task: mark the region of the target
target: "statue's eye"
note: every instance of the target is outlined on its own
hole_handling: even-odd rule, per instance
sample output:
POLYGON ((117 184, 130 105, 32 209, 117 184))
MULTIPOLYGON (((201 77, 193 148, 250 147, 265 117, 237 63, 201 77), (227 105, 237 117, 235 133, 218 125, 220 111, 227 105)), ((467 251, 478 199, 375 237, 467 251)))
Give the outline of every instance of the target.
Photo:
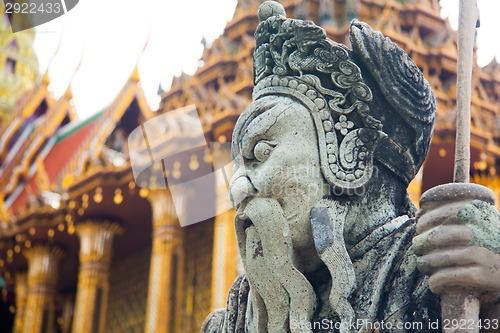
POLYGON ((274 145, 271 145, 269 142, 261 141, 254 146, 254 150, 253 152, 256 159, 261 162, 265 161, 269 156, 271 154, 272 150, 274 147, 274 145))

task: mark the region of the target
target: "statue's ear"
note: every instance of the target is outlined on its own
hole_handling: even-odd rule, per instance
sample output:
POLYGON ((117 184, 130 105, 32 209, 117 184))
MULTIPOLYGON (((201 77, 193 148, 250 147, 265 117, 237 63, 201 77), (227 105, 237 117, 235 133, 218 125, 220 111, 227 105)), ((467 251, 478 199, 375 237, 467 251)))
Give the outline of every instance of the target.
MULTIPOLYGON (((388 38, 375 31, 365 23, 353 19, 350 30, 350 38, 353 50, 352 55, 364 73, 368 72, 371 77, 370 87, 376 96, 381 94, 386 100, 373 100, 373 103, 389 104, 390 108, 400 115, 409 130, 400 130, 405 124, 394 124, 393 117, 375 116, 382 120, 384 132, 389 136, 378 145, 375 154, 375 158, 391 170, 408 185, 420 168, 427 154, 432 138, 436 108, 435 97, 430 85, 424 77, 422 73, 406 53, 388 38)), ((387 112, 387 105, 381 105, 380 112, 387 112)))
POLYGON ((435 98, 430 86, 420 70, 405 52, 388 38, 375 31, 368 24, 353 19, 350 29, 350 38, 355 57, 359 59, 372 75, 383 95, 396 111, 408 122, 418 121, 424 123, 433 123, 435 115, 435 98))

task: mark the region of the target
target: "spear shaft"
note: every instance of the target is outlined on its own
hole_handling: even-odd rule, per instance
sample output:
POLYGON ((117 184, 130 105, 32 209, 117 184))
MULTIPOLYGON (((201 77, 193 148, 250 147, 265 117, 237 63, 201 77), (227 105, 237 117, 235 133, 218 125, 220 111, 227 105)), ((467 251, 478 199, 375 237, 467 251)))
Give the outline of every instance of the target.
MULTIPOLYGON (((457 75, 457 117, 454 178, 454 183, 469 183, 470 179, 470 127, 471 117, 470 112, 474 38, 479 15, 476 0, 459 0, 459 9, 458 44, 457 75)), ((478 322, 479 318, 480 302, 476 293, 472 290, 451 290, 441 296, 442 321, 444 333, 475 333, 479 332, 478 322), (452 324, 457 323, 458 327, 452 324)))
POLYGON ((471 84, 473 60, 473 50, 476 25, 478 18, 478 12, 476 0, 460 0, 459 5, 458 47, 457 74, 457 117, 456 140, 455 154, 454 179, 454 183, 468 183, 470 179, 470 125, 471 117, 470 113, 471 97, 471 84))

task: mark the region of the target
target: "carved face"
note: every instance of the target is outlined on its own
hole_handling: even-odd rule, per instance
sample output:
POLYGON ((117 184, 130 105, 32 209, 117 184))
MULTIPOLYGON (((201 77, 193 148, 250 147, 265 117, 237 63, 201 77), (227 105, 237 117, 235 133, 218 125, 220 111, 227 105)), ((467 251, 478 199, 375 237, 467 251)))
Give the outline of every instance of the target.
POLYGON ((245 122, 245 115, 250 115, 243 128, 234 139, 242 158, 240 158, 230 185, 230 192, 233 203, 238 212, 242 212, 246 203, 254 197, 274 198, 278 201, 289 224, 295 249, 303 249, 311 244, 311 234, 309 218, 310 209, 327 193, 326 183, 320 169, 318 143, 312 118, 308 110, 300 103, 288 97, 270 96, 251 104, 244 112, 242 117, 245 122))

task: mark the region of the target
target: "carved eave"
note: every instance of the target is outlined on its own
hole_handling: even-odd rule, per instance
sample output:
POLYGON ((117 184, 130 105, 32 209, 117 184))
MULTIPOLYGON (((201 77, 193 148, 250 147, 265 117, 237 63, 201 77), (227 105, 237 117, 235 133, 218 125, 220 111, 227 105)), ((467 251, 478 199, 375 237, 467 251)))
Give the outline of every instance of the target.
POLYGON ((34 159, 40 151, 41 148, 49 141, 66 117, 70 118, 70 115, 75 113, 70 99, 72 95, 68 92, 62 96, 58 101, 50 105, 46 112, 43 122, 34 128, 33 131, 24 142, 22 147, 17 153, 15 157, 4 166, 0 178, 0 184, 3 185, 3 191, 5 195, 12 193, 22 180, 27 181, 30 177, 30 169, 34 162, 34 159))
POLYGON ((130 163, 127 163, 127 165, 119 168, 108 165, 96 165, 90 168, 89 172, 79 177, 74 179, 70 186, 66 189, 67 199, 64 203, 66 205, 72 200, 81 196, 85 193, 94 191, 98 187, 112 186, 116 187, 127 183, 134 180, 130 163))
POLYGON ((74 155, 74 157, 63 172, 60 179, 63 183, 63 187, 69 187, 73 180, 83 177, 88 165, 94 160, 98 160, 103 148, 104 144, 134 100, 137 101, 140 113, 145 120, 151 119, 154 115, 148 105, 141 87, 138 73, 135 69, 134 71, 120 92, 108 108, 104 111, 91 131, 74 155))
POLYGON ((47 104, 48 109, 54 104, 54 99, 52 95, 47 89, 50 82, 48 77, 48 73, 46 72, 40 81, 30 90, 21 97, 17 103, 16 111, 12 113, 6 123, 7 125, 0 131, 0 163, 4 163, 8 151, 7 147, 10 141, 19 128, 27 119, 33 115, 33 114, 42 103, 44 100, 47 104))

